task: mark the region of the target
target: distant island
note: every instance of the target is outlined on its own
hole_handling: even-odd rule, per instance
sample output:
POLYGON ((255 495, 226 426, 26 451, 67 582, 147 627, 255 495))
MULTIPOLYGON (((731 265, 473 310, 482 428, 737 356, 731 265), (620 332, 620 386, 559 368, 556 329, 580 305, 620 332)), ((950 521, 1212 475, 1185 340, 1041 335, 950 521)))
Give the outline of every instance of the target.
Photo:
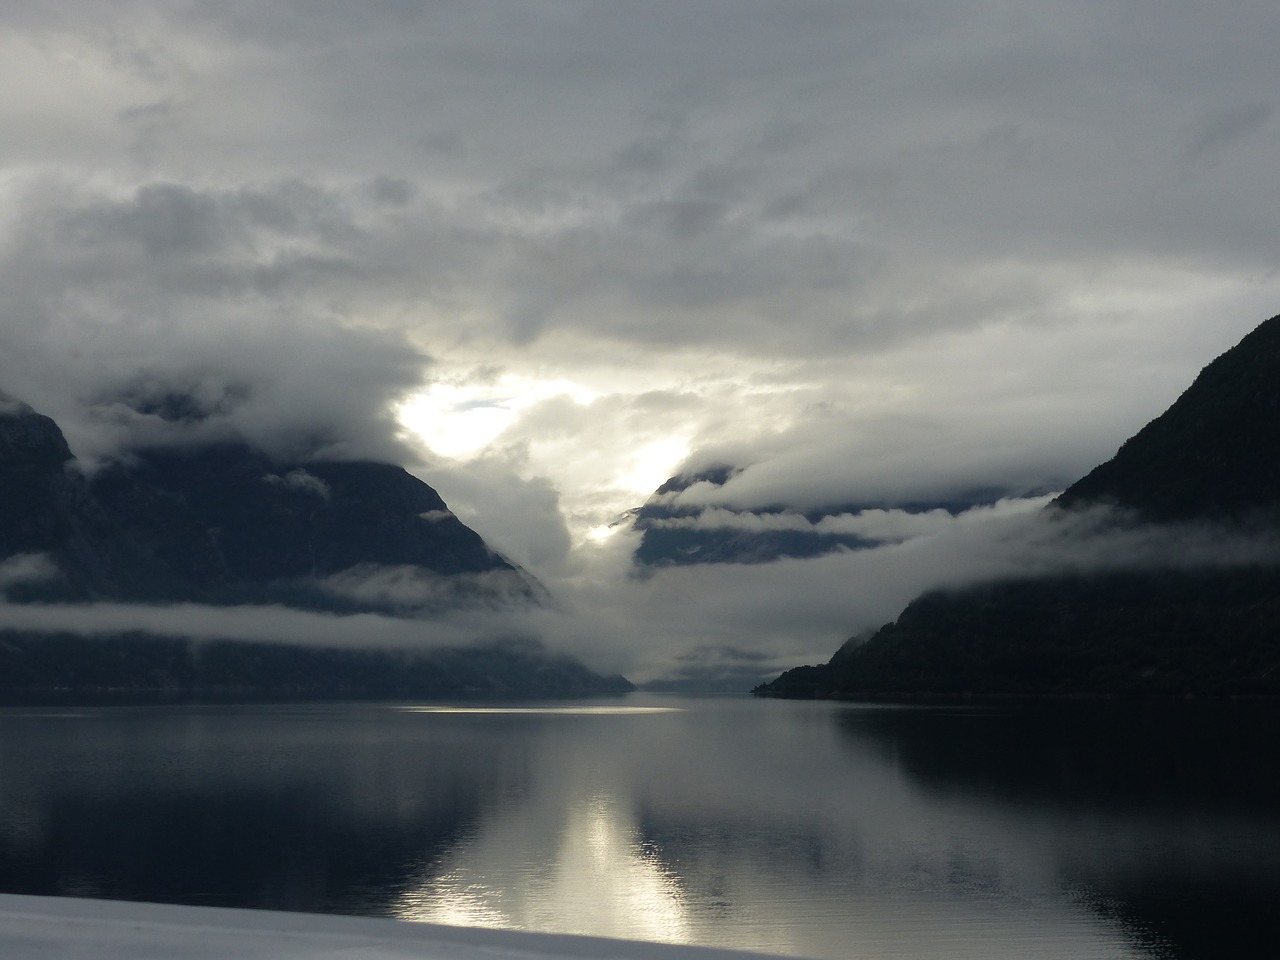
MULTIPOLYGON (((1170 556, 1169 563, 1141 568, 1021 578, 921 596, 910 603, 895 622, 845 643, 826 664, 797 667, 752 691, 761 696, 890 699, 1071 695, 1280 695, 1280 554, 1267 558, 1197 565, 1170 556)), ((1086 510, 1107 509, 1120 526, 1182 525, 1189 530, 1251 535, 1280 544, 1280 316, 1266 321, 1207 367, 1166 412, 1124 443, 1114 457, 1074 483, 1046 508, 1049 518, 1069 519, 1086 510)))
MULTIPOLYGON (((545 590, 460 521, 431 487, 394 464, 362 461, 284 460, 236 439, 198 445, 136 449, 90 473, 80 469, 57 423, 14 398, 0 392, 0 586, 9 612, 51 607, 92 612, 91 604, 190 606, 196 611, 233 608, 298 610, 327 615, 373 614, 402 619, 422 630, 422 645, 398 649, 371 649, 354 636, 351 645, 293 644, 121 631, 111 634, 20 628, 21 615, 0 623, 0 702, 118 698, 175 700, 421 697, 561 697, 625 692, 634 688, 623 677, 598 675, 577 661, 524 638, 482 637, 459 647, 430 643, 431 617, 469 603, 518 608, 541 603, 545 590)), ((173 401, 155 415, 180 418, 194 415, 189 404, 173 401)))

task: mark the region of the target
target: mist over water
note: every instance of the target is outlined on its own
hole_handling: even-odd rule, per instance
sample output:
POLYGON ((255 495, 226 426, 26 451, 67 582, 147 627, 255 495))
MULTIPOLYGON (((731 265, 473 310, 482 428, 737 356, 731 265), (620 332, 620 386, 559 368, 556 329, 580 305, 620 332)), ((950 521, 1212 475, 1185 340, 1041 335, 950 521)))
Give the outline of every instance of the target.
POLYGON ((1280 729, 1280 707, 1258 703, 1065 704, 1003 707, 907 708, 749 700, 633 697, 549 707, 346 704, 236 707, 21 709, 0 710, 0 891, 340 913, 759 949, 815 957, 916 958, 925 957, 1197 958, 1258 956, 1280 877, 1280 781, 1266 759, 1280 729))

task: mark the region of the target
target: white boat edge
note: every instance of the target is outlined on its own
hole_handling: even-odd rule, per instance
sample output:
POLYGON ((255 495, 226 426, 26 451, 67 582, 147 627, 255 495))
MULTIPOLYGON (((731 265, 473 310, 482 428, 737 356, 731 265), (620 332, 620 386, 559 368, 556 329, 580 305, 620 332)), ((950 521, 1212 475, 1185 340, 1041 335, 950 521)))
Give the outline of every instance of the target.
POLYGON ((307 960, 311 958, 398 960, 539 960, 555 958, 590 958, 594 960, 761 960, 768 955, 724 949, 568 935, 447 926, 399 920, 210 907, 0 894, 0 955, 7 960, 223 960, 307 960))

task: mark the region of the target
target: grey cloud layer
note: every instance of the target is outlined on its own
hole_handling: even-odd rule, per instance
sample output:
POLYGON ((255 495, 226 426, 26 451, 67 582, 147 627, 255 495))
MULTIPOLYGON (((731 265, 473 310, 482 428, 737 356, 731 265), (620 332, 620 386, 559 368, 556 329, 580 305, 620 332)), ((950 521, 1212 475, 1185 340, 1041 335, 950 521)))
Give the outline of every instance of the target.
POLYGON ((548 5, 310 6, 267 13, 227 3, 163 9, 134 4, 108 22, 90 16, 74 41, 147 88, 119 90, 121 125, 153 95, 185 91, 172 126, 154 131, 153 158, 143 164, 118 151, 113 174, 141 185, 136 211, 101 217, 102 225, 171 258, 244 236, 245 226, 306 239, 241 278, 193 268, 163 276, 166 286, 286 294, 350 282, 378 261, 398 289, 419 281, 492 335, 526 341, 559 326, 630 342, 800 354, 861 348, 1002 319, 1069 318, 1054 267, 1111 263, 1117 284, 1151 262, 1186 271, 1266 272, 1274 265, 1269 159, 1279 144, 1266 91, 1273 87, 1274 12, 1237 6, 1219 22, 1190 6, 1134 5, 1056 12, 844 4, 610 5, 561 3, 548 5), (351 214, 371 210, 378 198, 411 201, 396 221, 371 226, 363 257, 352 258, 351 214), (165 179, 194 168, 197 182, 228 180, 220 209, 165 179), (256 193, 285 172, 297 178, 292 205, 256 193), (154 48, 183 67, 142 69, 154 48), (336 197, 332 190, 355 180, 375 186, 336 197))

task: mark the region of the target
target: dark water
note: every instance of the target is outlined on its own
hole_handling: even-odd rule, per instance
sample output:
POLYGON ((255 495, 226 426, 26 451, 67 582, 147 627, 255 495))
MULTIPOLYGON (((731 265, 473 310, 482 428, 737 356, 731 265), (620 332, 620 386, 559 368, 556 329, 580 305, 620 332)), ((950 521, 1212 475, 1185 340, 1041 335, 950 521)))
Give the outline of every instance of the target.
POLYGON ((897 708, 732 699, 631 698, 563 709, 425 710, 385 704, 173 708, 11 709, 0 711, 0 891, 361 914, 731 946, 834 958, 1224 958, 1279 956, 1272 915, 1280 884, 1280 705, 1267 703, 1065 704, 992 708, 897 708))

